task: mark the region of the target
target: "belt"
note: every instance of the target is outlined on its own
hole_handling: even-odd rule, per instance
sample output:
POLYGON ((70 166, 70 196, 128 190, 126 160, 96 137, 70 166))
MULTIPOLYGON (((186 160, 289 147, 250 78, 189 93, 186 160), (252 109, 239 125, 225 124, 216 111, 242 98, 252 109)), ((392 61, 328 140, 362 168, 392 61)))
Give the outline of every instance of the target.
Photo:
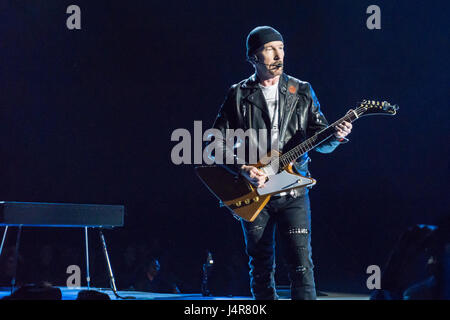
POLYGON ((276 194, 271 197, 275 198, 279 198, 287 195, 289 193, 285 192, 281 192, 283 193, 276 194))
POLYGON ((273 195, 272 198, 278 199, 287 195, 289 195, 295 198, 296 197, 307 194, 306 193, 306 188, 303 188, 299 189, 292 189, 288 192, 283 192, 273 195))

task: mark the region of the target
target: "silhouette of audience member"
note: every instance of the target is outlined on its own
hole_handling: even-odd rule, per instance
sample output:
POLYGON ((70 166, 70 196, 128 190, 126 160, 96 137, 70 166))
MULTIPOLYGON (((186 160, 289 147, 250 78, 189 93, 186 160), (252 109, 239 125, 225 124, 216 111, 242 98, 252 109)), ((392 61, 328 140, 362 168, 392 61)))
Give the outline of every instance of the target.
POLYGON ((108 294, 104 293, 94 290, 82 290, 78 293, 76 301, 77 300, 111 300, 108 294))
POLYGON ((50 244, 46 244, 41 246, 39 250, 39 254, 36 261, 33 265, 31 270, 33 282, 36 283, 44 281, 50 283, 53 285, 59 284, 58 285, 62 284, 62 277, 66 275, 64 270, 59 271, 56 259, 56 252, 54 247, 50 244))
POLYGON ((403 300, 432 300, 439 299, 439 292, 437 292, 438 287, 436 281, 436 270, 437 260, 435 257, 431 256, 428 261, 427 266, 427 270, 430 276, 423 280, 419 282, 415 283, 410 286, 403 292, 402 297, 403 300))
POLYGON ((141 291, 147 292, 168 293, 181 293, 177 286, 175 282, 165 273, 160 272, 161 267, 159 262, 157 258, 150 258, 147 263, 144 264, 142 269, 138 274, 137 281, 135 286, 136 290, 141 291))
POLYGON ((138 270, 137 248, 133 245, 128 245, 123 252, 123 256, 117 269, 118 270, 117 275, 117 285, 119 289, 124 290, 135 290, 134 285, 136 281, 136 277, 138 270))
POLYGON ((443 288, 443 281, 450 271, 443 265, 445 254, 445 246, 449 241, 449 234, 448 225, 442 225, 439 227, 428 225, 417 225, 404 232, 393 249, 388 260, 381 278, 381 289, 374 291, 371 296, 371 300, 430 300, 441 299, 446 295, 449 288, 443 288))
POLYGON ((0 258, 0 286, 5 287, 10 287, 15 273, 16 275, 16 286, 20 286, 27 282, 25 278, 27 273, 24 268, 24 261, 23 257, 19 252, 17 259, 17 264, 15 258, 15 246, 11 246, 4 249, 0 258))
POLYGON ((2 300, 62 300, 62 294, 60 289, 52 286, 47 283, 41 283, 39 284, 31 284, 22 286, 15 290, 11 295, 3 297, 2 300))

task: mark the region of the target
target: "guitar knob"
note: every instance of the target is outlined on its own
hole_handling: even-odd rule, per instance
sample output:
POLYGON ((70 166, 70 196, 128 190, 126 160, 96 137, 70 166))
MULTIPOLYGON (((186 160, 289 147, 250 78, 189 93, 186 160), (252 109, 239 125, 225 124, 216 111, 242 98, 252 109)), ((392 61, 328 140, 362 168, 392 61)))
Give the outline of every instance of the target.
POLYGON ((242 204, 242 202, 240 201, 234 204, 238 207, 240 207, 242 204))
POLYGON ((244 204, 249 204, 250 203, 250 199, 246 199, 244 202, 246 203, 244 204))
POLYGON ((259 197, 257 196, 253 198, 254 203, 255 202, 258 202, 259 201, 259 197))

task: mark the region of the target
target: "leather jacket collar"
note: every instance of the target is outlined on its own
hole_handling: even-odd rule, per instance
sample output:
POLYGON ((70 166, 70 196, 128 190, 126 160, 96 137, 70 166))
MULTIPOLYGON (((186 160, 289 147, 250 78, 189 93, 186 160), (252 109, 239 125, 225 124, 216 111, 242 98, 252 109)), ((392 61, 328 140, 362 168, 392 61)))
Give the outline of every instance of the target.
MULTIPOLYGON (((261 109, 267 129, 271 127, 270 122, 270 118, 268 108, 264 96, 260 87, 259 86, 259 82, 255 73, 242 83, 241 88, 243 89, 242 94, 242 98, 251 104, 261 109)), ((287 89, 288 77, 284 72, 280 77, 278 84, 279 92, 279 97, 280 119, 284 119, 284 115, 285 115, 287 111, 285 106, 286 104, 286 93, 287 89)))

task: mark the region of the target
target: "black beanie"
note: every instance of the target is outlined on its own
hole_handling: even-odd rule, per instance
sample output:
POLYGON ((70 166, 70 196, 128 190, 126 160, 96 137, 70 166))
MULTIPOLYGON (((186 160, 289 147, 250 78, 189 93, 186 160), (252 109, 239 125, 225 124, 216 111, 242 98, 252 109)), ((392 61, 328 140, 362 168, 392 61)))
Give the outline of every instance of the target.
POLYGON ((273 28, 269 26, 259 26, 252 30, 247 37, 246 43, 247 51, 247 56, 248 58, 256 52, 256 50, 265 44, 272 41, 284 41, 281 35, 278 31, 273 28))

